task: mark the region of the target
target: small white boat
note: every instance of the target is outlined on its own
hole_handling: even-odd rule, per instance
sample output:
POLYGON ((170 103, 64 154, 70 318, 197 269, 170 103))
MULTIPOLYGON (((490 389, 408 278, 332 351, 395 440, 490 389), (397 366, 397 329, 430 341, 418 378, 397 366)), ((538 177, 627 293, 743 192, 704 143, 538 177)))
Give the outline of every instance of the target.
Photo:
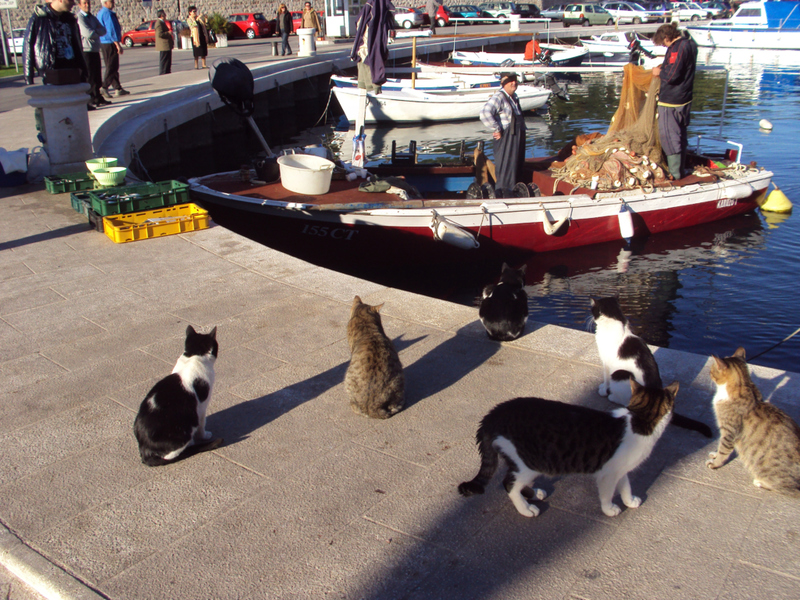
POLYGON ((758 1, 743 3, 730 19, 714 21, 705 25, 689 26, 687 30, 698 46, 706 47, 760 49, 779 50, 800 50, 800 1, 758 1))
MULTIPOLYGON (((449 90, 453 91, 458 90, 464 91, 475 90, 481 91, 487 88, 500 88, 499 76, 493 74, 485 75, 474 75, 455 73, 427 72, 419 72, 413 85, 411 78, 388 78, 382 86, 382 90, 396 90, 414 87, 418 89, 445 91, 449 90)), ((349 77, 332 75, 331 80, 337 88, 358 88, 358 82, 356 77, 349 77)))
MULTIPOLYGON (((456 65, 469 66, 526 66, 543 65, 540 61, 526 60, 524 53, 502 53, 455 51, 451 54, 451 59, 456 65)), ((575 67, 580 66, 589 51, 583 47, 543 43, 539 46, 544 50, 551 50, 553 54, 549 56, 548 66, 575 67)))
POLYGON ((609 62, 628 62, 631 50, 631 45, 635 40, 645 50, 657 56, 665 56, 666 48, 659 46, 655 46, 651 40, 633 31, 617 31, 593 36, 589 39, 579 39, 580 44, 590 52, 589 61, 593 61, 596 58, 602 58, 609 62))
MULTIPOLYGON (((367 93, 367 102, 365 123, 388 122, 402 123, 423 122, 439 122, 477 119, 482 108, 496 90, 476 88, 463 90, 447 90, 402 88, 394 90, 387 90, 377 95, 372 92, 367 93)), ((549 89, 522 84, 518 87, 517 92, 523 112, 535 110, 545 105, 551 94, 549 89)), ((359 104, 359 88, 334 87, 333 92, 349 121, 356 122, 359 104)))

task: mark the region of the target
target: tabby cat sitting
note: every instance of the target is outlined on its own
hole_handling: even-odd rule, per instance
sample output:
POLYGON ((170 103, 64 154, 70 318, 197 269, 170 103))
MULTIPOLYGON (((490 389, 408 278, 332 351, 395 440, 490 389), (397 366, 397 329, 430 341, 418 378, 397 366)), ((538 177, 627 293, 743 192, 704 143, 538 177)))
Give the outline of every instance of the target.
MULTIPOLYGON (((609 413, 581 406, 536 398, 517 398, 497 405, 483 419, 478 429, 476 438, 481 458, 480 470, 474 479, 460 484, 458 490, 464 497, 482 493, 497 468, 500 455, 505 459, 509 469, 502 483, 518 512, 525 517, 539 516, 539 508, 523 498, 523 492, 539 475, 556 476, 577 473, 595 474, 602 510, 609 518, 618 515, 622 509, 611 500, 618 490, 623 503, 630 508, 637 508, 642 501, 633 495, 627 474, 647 459, 670 420, 678 387, 677 381, 664 389, 644 388, 631 378, 630 384, 632 391, 629 406, 609 413)), ((543 500, 547 493, 541 489, 533 489, 534 499, 543 500)))
POLYGON ((785 413, 774 405, 764 402, 759 391, 751 380, 745 357, 745 350, 740 346, 732 357, 722 358, 713 355, 710 376, 717 388, 713 400, 713 407, 721 435, 717 452, 710 453, 710 459, 706 463, 709 468, 716 469, 723 466, 734 449, 752 475, 755 486, 800 498, 800 427, 785 413))

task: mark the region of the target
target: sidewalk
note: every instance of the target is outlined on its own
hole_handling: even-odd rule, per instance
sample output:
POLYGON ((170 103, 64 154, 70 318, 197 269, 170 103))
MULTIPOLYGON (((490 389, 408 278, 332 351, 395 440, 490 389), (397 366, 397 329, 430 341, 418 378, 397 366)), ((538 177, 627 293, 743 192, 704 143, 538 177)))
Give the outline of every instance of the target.
MULTIPOLYGON (((30 188, 0 190, 0 438, 4 452, 0 475, 0 561, 45 597, 180 600, 248 598, 457 599, 797 598, 800 587, 800 503, 754 487, 740 460, 712 473, 703 463, 716 442, 678 428, 669 427, 648 461, 630 479, 643 504, 612 519, 603 515, 592 478, 570 477, 543 483, 550 493, 538 518, 526 520, 515 511, 496 475, 483 496, 460 498, 455 486, 474 476, 480 463, 473 439, 479 420, 495 403, 528 394, 607 409, 609 404, 595 393, 602 374, 592 334, 537 323, 535 309, 523 338, 505 345, 488 340, 473 308, 430 299, 328 271, 264 247, 217 226, 195 233, 115 246, 70 208, 69 197, 30 188), (164 468, 142 466, 131 428, 136 411, 149 388, 174 367, 188 324, 205 331, 217 325, 220 348, 207 428, 226 440, 222 448, 164 468), (396 345, 406 372, 407 409, 385 422, 366 419, 350 410, 342 382, 350 358, 344 331, 355 294, 371 304, 383 303, 383 326, 396 345)), ((658 348, 656 354, 665 382, 680 381, 677 410, 713 425, 707 357, 658 348)), ((800 376, 755 366, 753 376, 764 396, 800 420, 800 376)), ((14 600, 28 599, 15 579, 0 579, 0 593, 9 585, 14 600)))

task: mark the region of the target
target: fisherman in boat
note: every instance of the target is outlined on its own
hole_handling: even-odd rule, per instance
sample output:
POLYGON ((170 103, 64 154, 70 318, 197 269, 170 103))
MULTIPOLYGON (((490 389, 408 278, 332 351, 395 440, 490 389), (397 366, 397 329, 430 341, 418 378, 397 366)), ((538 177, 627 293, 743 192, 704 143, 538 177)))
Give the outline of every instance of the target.
POLYGON ((654 67, 652 73, 661 80, 658 104, 658 121, 660 142, 667 159, 669 173, 677 180, 685 176, 685 159, 687 147, 687 130, 689 123, 697 56, 697 45, 691 38, 683 36, 675 23, 660 25, 653 38, 654 45, 666 46, 667 50, 662 65, 654 67))
POLYGON ((512 190, 521 177, 525 157, 526 127, 520 104, 516 92, 518 85, 517 73, 502 73, 500 77, 501 89, 493 95, 481 110, 480 119, 485 126, 493 131, 493 148, 496 174, 495 189, 496 197, 512 197, 512 190))

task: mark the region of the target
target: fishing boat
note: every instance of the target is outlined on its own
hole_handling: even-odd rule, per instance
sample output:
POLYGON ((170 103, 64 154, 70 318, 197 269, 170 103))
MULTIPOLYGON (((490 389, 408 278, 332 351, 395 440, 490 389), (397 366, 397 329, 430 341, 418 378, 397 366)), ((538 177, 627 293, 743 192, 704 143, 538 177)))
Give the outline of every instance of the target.
MULTIPOLYGON (((494 74, 484 75, 473 75, 456 73, 426 72, 421 72, 416 75, 416 80, 412 82, 411 78, 387 78, 386 82, 381 86, 384 91, 412 88, 436 91, 464 91, 475 90, 480 92, 486 88, 500 88, 499 76, 494 74)), ((331 81, 336 87, 347 88, 358 88, 358 78, 336 75, 331 75, 331 81)))
MULTIPOLYGON (((448 89, 421 89, 405 87, 396 89, 389 89, 378 94, 369 91, 366 96, 366 125, 378 122, 410 123, 425 122, 438 122, 477 119, 481 109, 496 90, 480 88, 447 90, 448 89)), ((545 105, 551 94, 550 89, 529 85, 520 85, 516 92, 523 112, 532 111, 545 105)), ((334 87, 333 92, 349 122, 356 122, 359 112, 359 101, 363 96, 358 88, 334 87)))
POLYGON ((634 31, 615 31, 593 36, 589 39, 580 39, 579 43, 590 53, 587 60, 593 64, 598 62, 602 64, 609 63, 625 63, 629 61, 632 45, 637 42, 641 48, 654 55, 663 58, 667 48, 654 45, 652 41, 634 31))
MULTIPOLYGON (((484 52, 454 51, 451 55, 452 63, 463 66, 541 66, 543 62, 525 59, 524 53, 498 53, 484 52)), ((548 55, 547 66, 560 67, 576 67, 581 65, 588 52, 585 48, 558 44, 540 43, 541 50, 552 52, 548 55)))
POLYGON ((800 50, 800 1, 758 1, 743 3, 730 19, 714 21, 704 25, 688 25, 687 30, 698 46, 706 47, 760 49, 779 50, 800 50))
POLYGON ((701 169, 679 181, 647 190, 640 187, 607 191, 572 186, 551 173, 552 159, 529 159, 524 167, 530 193, 503 199, 474 198, 469 185, 475 181, 476 169, 470 158, 458 164, 418 164, 415 156, 394 156, 392 161, 368 169, 377 178, 400 177, 420 191, 420 199, 395 190, 370 193, 359 191, 359 180, 333 179, 327 193, 309 197, 289 191, 281 183, 258 182, 252 172, 245 178, 240 171, 210 175, 190 180, 191 197, 209 211, 216 222, 268 246, 284 249, 302 258, 325 257, 349 261, 378 260, 384 266, 423 260, 426 265, 513 257, 572 248, 652 234, 712 222, 751 211, 763 202, 773 174, 762 168, 744 167, 729 150, 726 155, 691 154, 690 164, 701 169))

